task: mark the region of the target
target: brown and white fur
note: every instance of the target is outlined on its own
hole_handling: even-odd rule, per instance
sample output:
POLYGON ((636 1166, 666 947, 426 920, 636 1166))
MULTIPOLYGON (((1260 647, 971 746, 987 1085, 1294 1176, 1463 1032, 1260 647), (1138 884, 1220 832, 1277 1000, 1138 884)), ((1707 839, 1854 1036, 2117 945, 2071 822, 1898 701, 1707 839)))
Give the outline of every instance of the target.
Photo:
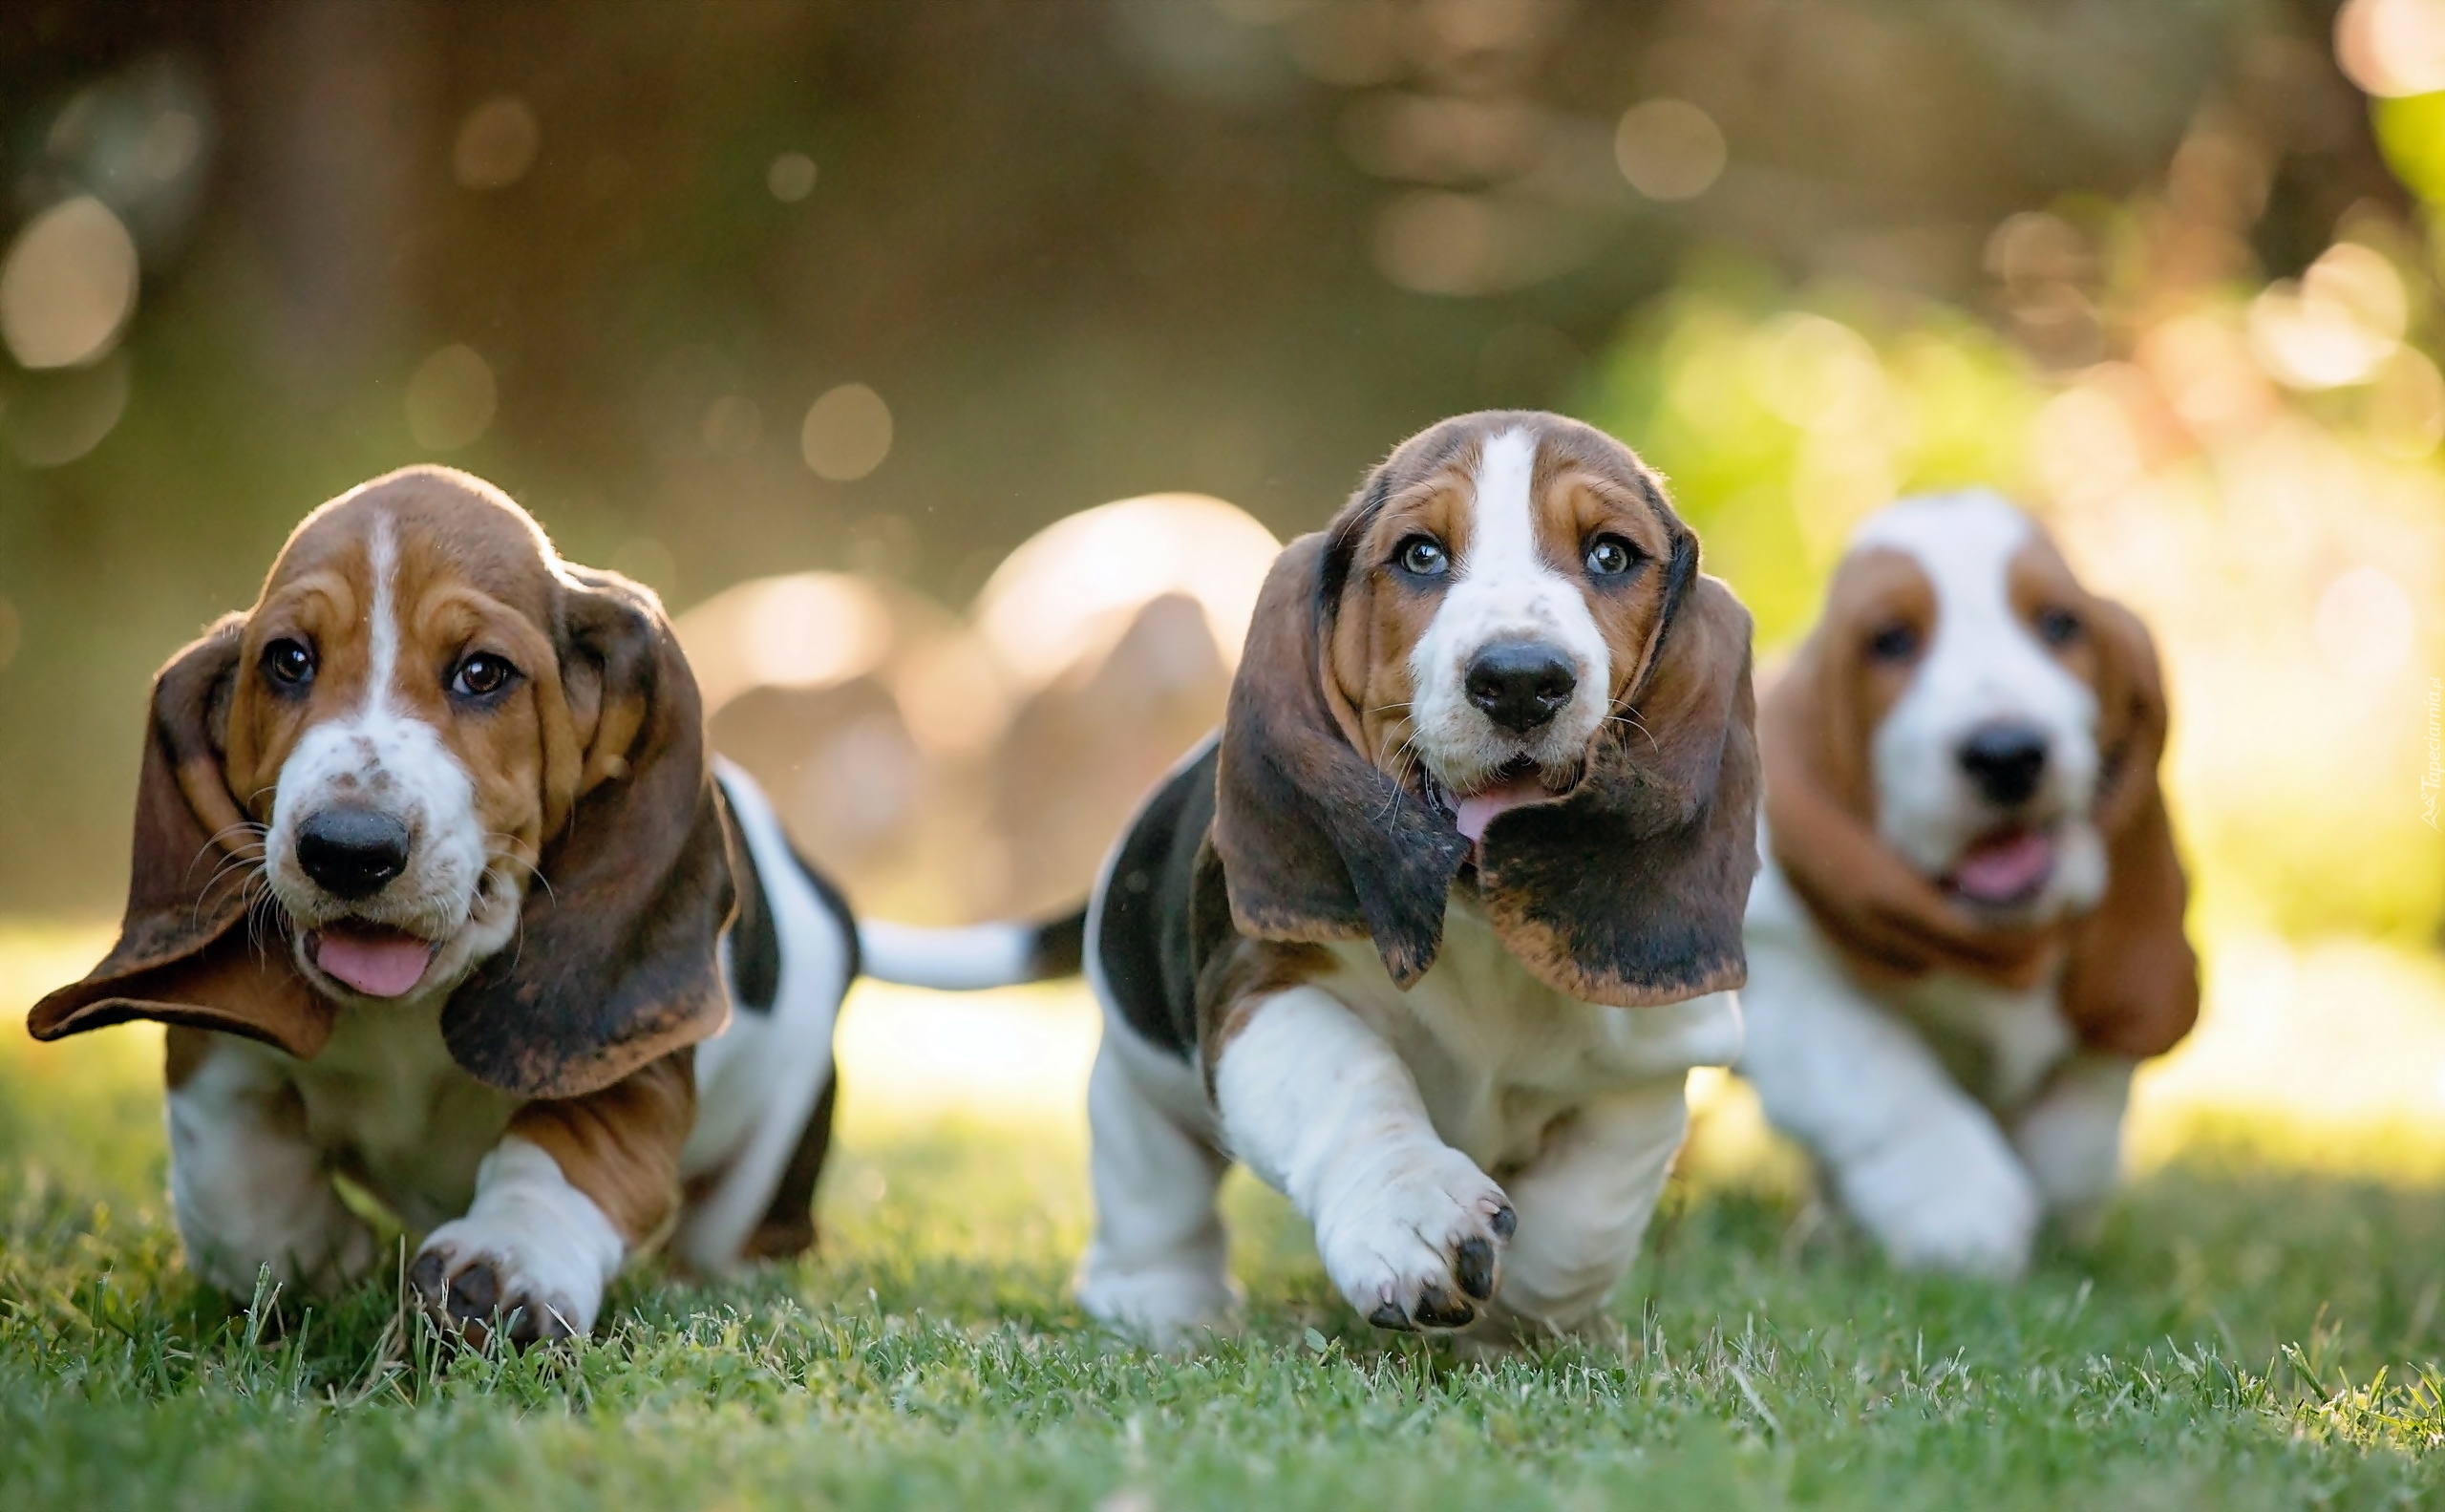
POLYGON ((1686 1072, 1731 1059, 1740 1045, 1738 914, 1754 866, 1755 769, 1746 611, 1697 565, 1696 544, 1648 469, 1609 437, 1549 414, 1487 413, 1444 421, 1399 446, 1327 529, 1287 546, 1265 581, 1222 730, 1157 790, 1108 861, 1090 905, 1087 969, 1106 1023, 1089 1091, 1096 1223, 1076 1292, 1094 1315, 1168 1344, 1226 1320, 1236 1301, 1214 1192, 1234 1158, 1286 1194, 1311 1223, 1328 1274, 1350 1303, 1379 1327, 1496 1335, 1585 1321, 1630 1265, 1684 1131, 1686 1072))
POLYGON ((1767 779, 1764 864, 1748 906, 1748 1046, 1740 1064, 1773 1122, 1816 1152, 1845 1206, 1899 1264, 2012 1275, 2022 1270, 2046 1213, 2084 1222, 2117 1181, 2121 1122, 2136 1060, 2169 1050, 2196 1017, 2197 965, 2181 930, 2184 886, 2156 777, 2167 722, 2160 676, 2147 633, 2126 609, 2085 591, 2033 521, 1990 492, 1906 500, 1862 523, 1835 575, 1822 622, 1760 708, 1767 779))
POLYGON ((371 1228, 340 1200, 333 1175, 351 1177, 422 1236, 409 1276, 434 1312, 477 1335, 501 1324, 520 1341, 589 1331, 612 1275, 668 1237, 684 1261, 711 1273, 812 1243, 810 1203, 831 1127, 833 1018, 860 961, 857 936, 840 898, 795 857, 769 804, 739 771, 713 771, 692 677, 649 590, 562 561, 526 513, 478 479, 416 467, 370 482, 314 511, 290 537, 252 610, 228 616, 158 676, 140 780, 129 905, 119 943, 93 974, 38 1004, 29 1028, 47 1039, 137 1017, 167 1021, 171 1192, 192 1268, 210 1284, 244 1296, 260 1277, 325 1292, 365 1276, 379 1259, 371 1228))

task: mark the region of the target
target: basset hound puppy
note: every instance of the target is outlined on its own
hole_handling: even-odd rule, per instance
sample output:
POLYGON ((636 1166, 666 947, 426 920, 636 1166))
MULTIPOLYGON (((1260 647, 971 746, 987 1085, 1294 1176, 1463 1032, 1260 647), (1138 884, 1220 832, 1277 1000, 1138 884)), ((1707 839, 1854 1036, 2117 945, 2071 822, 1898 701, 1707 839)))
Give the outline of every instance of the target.
POLYGON ((1900 1264, 2016 1275, 2048 1210, 2077 1222, 2094 1213, 2117 1180, 2121 1121, 2136 1061, 2169 1051, 2195 1022, 2198 967, 2182 929, 2186 888, 2157 775, 2167 734, 2167 700, 2150 636, 2130 610, 2084 590, 2041 528, 1995 494, 1971 492, 1904 500, 1862 523, 1834 574, 1821 622, 1762 703, 1758 722, 1766 774, 1764 863, 1747 910, 1749 1041, 1740 1065, 1775 1124, 1814 1150, 1849 1210, 1900 1264))
POLYGON ((1439 423, 1397 447, 1329 526, 1285 548, 1265 581, 1221 729, 1164 781, 1126 829, 1091 896, 1086 966, 1105 1021, 1090 1089, 1095 1226, 1076 1288, 1091 1314, 1167 1343, 1225 1318, 1235 1300, 1214 1193, 1230 1159, 1244 1161, 1308 1218, 1332 1283, 1373 1324, 1493 1338, 1587 1319, 1630 1264, 1684 1132, 1686 1072, 1729 1061, 1739 1047, 1740 911, 1754 872, 1757 778, 1747 613, 1721 584, 1698 573, 1699 549, 1648 468, 1610 437, 1550 414, 1473 414, 1439 423))
POLYGON ((840 897, 795 857, 771 807, 749 780, 709 759, 696 685, 651 591, 561 560, 536 522, 498 489, 462 473, 416 466, 370 482, 321 506, 292 533, 252 609, 228 616, 169 662, 155 683, 139 783, 129 900, 118 943, 90 976, 43 999, 28 1025, 43 1040, 138 1018, 166 1022, 172 1199, 192 1268, 211 1285, 245 1296, 265 1267, 277 1281, 325 1292, 362 1277, 380 1259, 372 1231, 333 1185, 344 1175, 423 1237, 408 1275, 432 1311, 478 1336, 502 1324, 518 1341, 589 1331, 610 1277, 666 1236, 683 1260, 712 1273, 812 1243, 810 1201, 831 1129, 833 1017, 859 962, 859 940, 840 897))

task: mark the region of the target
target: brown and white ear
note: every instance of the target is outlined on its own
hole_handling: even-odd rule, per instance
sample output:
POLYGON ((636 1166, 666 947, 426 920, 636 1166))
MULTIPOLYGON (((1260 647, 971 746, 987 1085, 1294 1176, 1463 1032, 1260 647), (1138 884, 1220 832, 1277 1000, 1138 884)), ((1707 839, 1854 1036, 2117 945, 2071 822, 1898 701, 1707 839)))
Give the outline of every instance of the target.
POLYGON ((1329 583, 1334 543, 1313 533, 1286 547, 1263 585, 1238 673, 1230 691, 1220 748, 1213 840, 1222 864, 1233 924, 1243 933, 1261 940, 1315 942, 1370 937, 1393 981, 1406 988, 1425 974, 1439 951, 1447 892, 1471 846, 1446 817, 1400 788, 1358 752, 1327 690, 1322 653, 1337 597, 1329 583))
POLYGON ((1563 802, 1514 809, 1497 817, 1485 835, 1479 872, 1487 913, 1516 956, 1548 985, 1582 1000, 1629 1007, 1659 1005, 1741 985, 1747 973, 1740 926, 1758 860, 1755 836, 1759 777, 1751 670, 1751 616, 1723 584, 1701 576, 1668 603, 1668 619, 1645 679, 1596 753, 1581 786, 1563 802))
POLYGON ((223 754, 244 620, 233 613, 172 659, 156 676, 139 777, 128 899, 118 939, 107 958, 81 981, 45 996, 27 1018, 32 1036, 45 1041, 138 1018, 192 1026, 255 1038, 304 1058, 317 1054, 330 1037, 333 1012, 297 975, 279 941, 252 942, 244 926, 249 862, 260 862, 259 844, 225 779, 223 754))
POLYGON ((651 592, 614 575, 568 568, 557 626, 561 666, 542 696, 547 786, 567 783, 546 807, 557 822, 525 902, 520 940, 492 958, 454 995, 441 1017, 444 1039, 457 1064, 481 1081, 530 1097, 575 1097, 607 1086, 658 1057, 717 1033, 730 1011, 716 950, 734 905, 728 821, 710 771, 700 696, 662 607, 651 592))
POLYGON ((2066 1014, 2087 1048, 2135 1057, 2162 1054, 2181 1039, 2195 1023, 2200 999, 2197 959, 2182 927, 2188 891, 2158 778, 2169 717, 2161 671, 2151 638, 2138 618, 2118 605, 2098 598, 2090 616, 2100 664, 2098 729, 2102 766, 2093 818, 2107 846, 2109 882, 2097 908, 2071 925, 2062 1000, 2066 1014))

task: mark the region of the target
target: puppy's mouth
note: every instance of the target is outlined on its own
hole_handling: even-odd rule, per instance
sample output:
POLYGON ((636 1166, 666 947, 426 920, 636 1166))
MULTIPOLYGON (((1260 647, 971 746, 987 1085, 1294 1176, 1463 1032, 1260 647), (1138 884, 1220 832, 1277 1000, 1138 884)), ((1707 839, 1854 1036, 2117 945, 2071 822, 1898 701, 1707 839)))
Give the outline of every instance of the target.
POLYGON ((1474 843, 1481 843, 1491 822, 1501 814, 1516 809, 1563 799, 1577 786, 1579 775, 1575 772, 1551 777, 1533 759, 1519 756, 1494 771, 1480 783, 1466 792, 1453 792, 1448 798, 1458 832, 1474 843))
POLYGON ((407 931, 358 921, 348 921, 324 926, 308 935, 308 952, 318 969, 361 994, 376 998, 396 998, 409 992, 422 981, 438 948, 437 943, 407 931))
POLYGON ((1945 887, 1964 901, 1983 908, 2007 909, 2028 904, 2041 892, 2052 877, 2057 857, 2054 839, 2040 829, 2015 825, 1993 831, 1969 844, 1944 881, 1945 887))

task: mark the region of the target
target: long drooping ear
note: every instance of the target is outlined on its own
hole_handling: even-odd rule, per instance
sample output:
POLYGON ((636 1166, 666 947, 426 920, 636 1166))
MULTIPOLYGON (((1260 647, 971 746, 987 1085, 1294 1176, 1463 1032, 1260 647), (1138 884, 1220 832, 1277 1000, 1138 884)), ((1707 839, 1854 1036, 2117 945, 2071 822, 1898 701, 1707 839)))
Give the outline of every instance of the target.
POLYGON ((176 656, 156 677, 139 776, 128 899, 118 940, 105 960, 80 982, 47 995, 29 1015, 28 1028, 36 1039, 50 1040, 129 1020, 149 1019, 244 1035, 307 1058, 320 1051, 331 1032, 332 1012, 297 975, 278 939, 252 942, 245 927, 246 886, 262 850, 224 777, 223 754, 244 620, 233 613, 176 656))
POLYGON ((1846 640, 1857 628, 1844 606, 1844 584, 1839 572, 1823 620, 1761 702, 1758 720, 1769 842, 1778 866, 1854 976, 1872 983, 1905 982, 1940 966, 2016 990, 2033 986, 2054 963, 2057 936, 2052 929, 1994 928, 1971 918, 1878 837, 1871 817, 1865 755, 1871 732, 1861 727, 1846 682, 1858 649, 1846 640))
POLYGON ((1579 999, 1626 1007, 1661 1005, 1741 985, 1746 974, 1740 925, 1758 859, 1755 834, 1759 776, 1751 671, 1751 617, 1727 587, 1712 578, 1697 578, 1673 597, 1645 677, 1591 756, 1591 768, 1568 799, 1499 814, 1485 835, 1478 870, 1488 915, 1515 955, 1550 987, 1579 999))
POLYGON ((728 822, 710 771, 699 694, 661 606, 650 592, 612 574, 567 568, 555 631, 561 661, 545 711, 546 768, 573 777, 573 787, 546 812, 563 812, 526 899, 520 939, 492 958, 453 996, 442 1016, 442 1033, 455 1061, 478 1080, 530 1097, 577 1097, 608 1085, 665 1054, 715 1033, 727 1020, 728 999, 717 963, 717 944, 734 905, 728 822))
POLYGON ((2185 1035, 2197 1018, 2200 991, 2196 957, 2182 928, 2188 892, 2158 777, 2168 729, 2168 704, 2153 642, 2137 617, 2112 601, 2093 599, 2089 620, 2099 658, 2099 788, 2091 815, 2107 847, 2109 884, 2096 909, 2073 924, 2062 1000, 2064 1011, 2086 1047, 2137 1058, 2164 1054, 2185 1035))
POLYGON ((1406 988, 1424 974, 1438 954, 1448 890, 1471 846, 1448 818, 1404 791, 1361 756, 1328 700, 1322 650, 1348 562, 1335 562, 1327 535, 1311 533, 1286 547, 1262 586, 1241 664, 1229 694, 1220 749, 1214 841, 1222 859, 1233 923, 1244 933, 1262 940, 1317 942, 1371 936, 1393 980, 1406 988))

